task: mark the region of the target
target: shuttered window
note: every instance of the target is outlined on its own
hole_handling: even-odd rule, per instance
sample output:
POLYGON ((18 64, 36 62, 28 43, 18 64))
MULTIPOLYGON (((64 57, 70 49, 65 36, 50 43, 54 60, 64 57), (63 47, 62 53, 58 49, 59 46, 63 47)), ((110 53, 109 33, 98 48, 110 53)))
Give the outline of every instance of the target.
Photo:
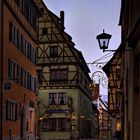
POLYGON ((34 64, 36 63, 36 49, 34 49, 32 45, 23 35, 24 34, 21 34, 17 28, 16 28, 14 24, 10 22, 9 25, 9 41, 13 43, 28 59, 34 64))
POLYGON ((16 103, 12 101, 7 100, 6 103, 6 118, 7 120, 11 120, 15 121, 17 118, 17 103, 16 103))

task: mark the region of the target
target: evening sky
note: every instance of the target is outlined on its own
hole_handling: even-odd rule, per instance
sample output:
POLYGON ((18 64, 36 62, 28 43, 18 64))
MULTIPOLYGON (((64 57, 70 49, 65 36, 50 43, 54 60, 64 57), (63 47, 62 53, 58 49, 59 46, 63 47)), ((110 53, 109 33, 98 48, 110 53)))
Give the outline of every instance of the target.
MULTIPOLYGON (((120 10, 121 0, 44 0, 45 3, 48 8, 49 9, 55 14, 60 17, 60 11, 64 11, 65 13, 65 31, 71 36, 76 48, 81 51, 87 63, 91 63, 108 53, 103 53, 99 48, 98 41, 97 43, 96 36, 104 31, 102 30, 105 29, 105 33, 106 32, 112 35, 109 46, 109 49, 117 49, 120 44, 120 40, 121 36, 120 31, 120 26, 117 25, 119 24, 120 10)), ((91 68, 91 73, 92 73, 96 70, 95 65, 89 65, 90 70, 91 68)), ((102 59, 101 62, 106 60, 102 59)))

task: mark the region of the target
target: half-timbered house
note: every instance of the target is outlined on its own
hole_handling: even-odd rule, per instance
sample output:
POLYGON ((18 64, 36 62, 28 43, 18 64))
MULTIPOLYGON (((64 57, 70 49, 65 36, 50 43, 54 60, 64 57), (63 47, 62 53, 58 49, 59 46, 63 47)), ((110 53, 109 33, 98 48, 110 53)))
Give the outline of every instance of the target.
POLYGON ((42 0, 37 0, 36 2, 39 8, 42 13, 43 17, 39 18, 39 44, 37 52, 37 65, 39 85, 38 102, 39 127, 39 136, 42 140, 55 139, 66 139, 82 137, 90 137, 92 132, 91 125, 90 121, 92 121, 92 108, 91 97, 89 87, 90 82, 91 84, 91 79, 89 75, 90 70, 89 69, 81 52, 74 47, 76 45, 72 41, 71 36, 65 32, 64 21, 64 13, 62 10, 60 13, 60 17, 57 16, 46 7, 42 0))

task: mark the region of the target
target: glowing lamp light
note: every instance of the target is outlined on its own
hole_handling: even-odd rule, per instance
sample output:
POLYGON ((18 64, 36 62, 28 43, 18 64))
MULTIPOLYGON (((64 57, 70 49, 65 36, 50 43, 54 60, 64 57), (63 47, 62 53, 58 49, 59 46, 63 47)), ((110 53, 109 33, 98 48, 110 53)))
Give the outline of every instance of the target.
POLYGON ((43 117, 40 117, 39 120, 42 121, 43 119, 43 117))

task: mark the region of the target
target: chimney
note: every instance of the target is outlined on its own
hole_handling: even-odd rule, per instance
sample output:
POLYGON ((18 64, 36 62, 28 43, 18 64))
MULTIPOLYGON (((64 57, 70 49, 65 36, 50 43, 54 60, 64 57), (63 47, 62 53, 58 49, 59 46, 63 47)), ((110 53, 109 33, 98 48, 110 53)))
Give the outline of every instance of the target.
POLYGON ((60 20, 62 25, 64 26, 64 11, 60 11, 60 20))

